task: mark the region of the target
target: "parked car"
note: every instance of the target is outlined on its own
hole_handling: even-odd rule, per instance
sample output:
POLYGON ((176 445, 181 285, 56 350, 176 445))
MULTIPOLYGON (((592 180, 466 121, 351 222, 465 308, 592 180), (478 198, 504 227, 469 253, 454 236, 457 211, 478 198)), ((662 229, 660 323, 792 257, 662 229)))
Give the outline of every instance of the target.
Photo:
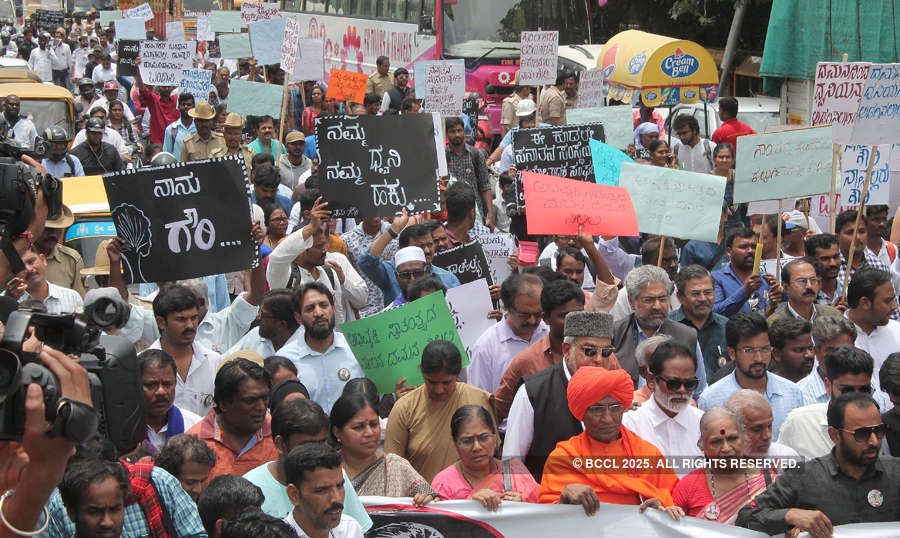
MULTIPOLYGON (((780 99, 766 96, 757 96, 755 97, 738 97, 738 120, 747 124, 757 132, 762 134, 768 128, 782 124, 779 115, 780 99)), ((700 137, 709 138, 722 123, 718 115, 718 101, 706 105, 706 112, 702 102, 676 105, 670 110, 666 107, 657 108, 665 116, 665 126, 667 133, 670 128, 670 123, 673 117, 680 114, 686 114, 691 115, 697 119, 700 126, 700 137)))

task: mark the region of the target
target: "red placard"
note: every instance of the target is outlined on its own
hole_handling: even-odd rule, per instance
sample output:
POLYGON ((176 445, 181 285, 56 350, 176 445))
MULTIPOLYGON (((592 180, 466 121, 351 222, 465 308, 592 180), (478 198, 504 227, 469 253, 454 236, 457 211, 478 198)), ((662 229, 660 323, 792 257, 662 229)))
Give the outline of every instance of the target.
POLYGON ((368 80, 368 75, 362 73, 358 73, 337 69, 332 69, 330 75, 326 97, 335 99, 338 101, 351 101, 355 103, 362 103, 364 99, 366 87, 368 80))
POLYGON ((608 235, 635 236, 639 235, 637 217, 629 194, 625 188, 599 184, 529 172, 522 172, 525 199, 527 230, 529 234, 538 235, 548 234, 577 235, 579 225, 583 225, 583 232, 592 235, 608 235))
POLYGON ((519 243, 518 256, 519 265, 528 266, 536 265, 538 260, 539 250, 538 242, 520 241, 519 243))

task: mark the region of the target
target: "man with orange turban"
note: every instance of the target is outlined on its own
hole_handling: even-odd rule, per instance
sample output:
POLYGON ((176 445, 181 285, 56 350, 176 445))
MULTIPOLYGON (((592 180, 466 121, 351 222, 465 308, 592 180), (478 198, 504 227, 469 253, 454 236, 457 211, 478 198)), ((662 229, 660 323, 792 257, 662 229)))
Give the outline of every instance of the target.
POLYGON ((539 503, 581 504, 590 516, 599 508, 599 502, 640 505, 641 512, 650 507, 664 510, 677 520, 685 513, 673 503, 671 492, 678 479, 674 472, 666 466, 664 458, 656 447, 621 425, 623 412, 631 406, 633 395, 633 383, 629 374, 623 369, 612 370, 587 365, 576 371, 567 385, 568 405, 572 415, 584 423, 584 432, 558 444, 548 458, 544 468, 539 503))

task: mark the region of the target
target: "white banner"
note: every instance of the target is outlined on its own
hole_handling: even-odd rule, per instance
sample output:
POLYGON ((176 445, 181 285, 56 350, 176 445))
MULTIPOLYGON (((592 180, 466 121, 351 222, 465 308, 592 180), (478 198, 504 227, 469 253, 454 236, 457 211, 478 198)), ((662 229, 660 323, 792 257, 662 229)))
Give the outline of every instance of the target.
POLYGON ((518 84, 532 86, 554 84, 557 76, 557 61, 559 38, 559 31, 522 31, 521 35, 520 66, 518 84))
POLYGON ((290 80, 292 82, 311 80, 317 81, 322 80, 325 76, 325 64, 324 55, 325 47, 323 39, 303 38, 298 39, 298 52, 290 80))
POLYGON ((585 108, 600 107, 604 106, 603 77, 603 70, 599 68, 593 68, 583 71, 581 75, 578 88, 578 97, 577 108, 585 108))
POLYGON ((471 357, 471 349, 482 334, 498 322, 487 318, 488 313, 493 309, 491 301, 489 288, 485 279, 480 279, 446 290, 446 300, 463 345, 466 349, 467 355, 471 357))
MULTIPOLYGON (((409 498, 365 497, 361 499, 373 521, 373 527, 365 534, 370 538, 390 538, 411 536, 434 538, 452 538, 464 536, 470 538, 560 536, 633 536, 644 538, 707 538, 730 537, 767 538, 767 534, 734 526, 687 517, 676 522, 663 512, 651 508, 641 515, 637 506, 602 504, 594 516, 587 516, 581 506, 550 504, 535 504, 505 501, 496 512, 487 511, 477 501, 463 500, 451 500, 432 503, 422 508, 413 507, 409 498)), ((900 538, 900 526, 896 523, 865 523, 834 527, 833 538, 900 538)), ((809 537, 806 532, 801 537, 809 537)))
POLYGON ((149 3, 146 2, 132 8, 126 9, 123 14, 123 18, 128 19, 140 19, 146 21, 154 19, 154 15, 150 6, 149 3))

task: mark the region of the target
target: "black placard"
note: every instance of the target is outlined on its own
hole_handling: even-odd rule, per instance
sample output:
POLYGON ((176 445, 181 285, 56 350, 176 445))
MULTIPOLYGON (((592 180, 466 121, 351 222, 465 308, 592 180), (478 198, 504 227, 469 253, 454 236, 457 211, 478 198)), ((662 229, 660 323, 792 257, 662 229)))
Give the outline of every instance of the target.
POLYGON ((319 162, 318 175, 322 192, 335 218, 390 216, 400 213, 402 207, 406 207, 410 215, 440 210, 434 126, 431 114, 411 114, 386 116, 328 116, 318 121, 316 139, 319 162))
POLYGON ((251 209, 245 161, 239 154, 207 160, 105 174, 103 180, 117 233, 125 242, 122 252, 126 282, 161 282, 243 270, 257 262, 256 247, 251 237, 251 209))
POLYGON ((479 240, 473 240, 467 243, 442 251, 434 256, 432 264, 452 273, 464 284, 483 278, 487 280, 488 285, 493 285, 490 268, 479 240))
POLYGON ((182 11, 195 13, 200 12, 210 12, 212 9, 213 0, 182 0, 182 11))
MULTIPOLYGON (((526 171, 579 180, 595 182, 594 172, 589 141, 592 138, 605 143, 605 136, 602 122, 576 125, 539 127, 515 130, 513 134, 513 152, 518 172, 526 171)), ((514 185, 518 207, 524 207, 524 193, 519 176, 514 185)))
POLYGON ((134 40, 119 40, 117 44, 118 61, 117 64, 117 76, 137 76, 137 68, 136 61, 139 57, 140 49, 140 41, 134 40))
POLYGON ((41 9, 37 9, 34 13, 36 22, 38 28, 50 31, 52 33, 58 28, 64 26, 65 13, 61 11, 57 11, 41 9))

